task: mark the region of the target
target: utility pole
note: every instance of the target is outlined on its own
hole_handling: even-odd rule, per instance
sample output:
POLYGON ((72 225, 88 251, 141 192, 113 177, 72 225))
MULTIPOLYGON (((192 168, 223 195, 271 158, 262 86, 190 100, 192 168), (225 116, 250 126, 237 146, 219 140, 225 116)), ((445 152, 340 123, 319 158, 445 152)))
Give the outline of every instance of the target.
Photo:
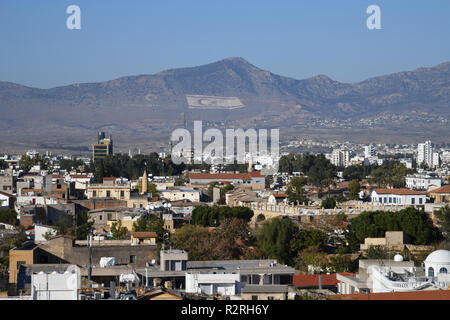
POLYGON ((88 247, 89 257, 88 274, 88 287, 91 288, 91 278, 92 260, 92 236, 90 233, 88 236, 88 247))

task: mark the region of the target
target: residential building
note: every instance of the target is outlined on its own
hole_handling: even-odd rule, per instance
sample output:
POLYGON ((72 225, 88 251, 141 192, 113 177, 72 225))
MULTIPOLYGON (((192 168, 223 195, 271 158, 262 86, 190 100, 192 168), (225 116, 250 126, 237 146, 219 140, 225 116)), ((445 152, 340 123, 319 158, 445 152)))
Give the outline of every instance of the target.
POLYGON ((287 204, 288 200, 288 198, 286 194, 279 194, 275 193, 270 195, 267 201, 268 204, 287 204))
POLYGON ((417 163, 420 165, 424 164, 429 166, 430 167, 434 167, 439 166, 439 153, 434 151, 433 147, 432 146, 431 141, 425 141, 427 142, 418 144, 417 154, 417 163))
POLYGON ((434 203, 438 204, 449 203, 450 201, 450 185, 445 185, 437 189, 432 190, 430 193, 430 198, 434 199, 434 203))
POLYGON ((350 163, 351 152, 348 150, 346 150, 334 149, 331 155, 331 163, 336 166, 339 167, 347 167, 350 163))
POLYGON ((374 146, 372 145, 368 145, 364 147, 364 157, 366 158, 375 157, 376 155, 376 151, 374 146))
POLYGON ((159 191, 159 193, 160 197, 169 201, 173 201, 186 200, 193 202, 200 202, 200 191, 196 190, 192 188, 174 188, 176 187, 166 190, 159 191))
POLYGON ((156 240, 157 236, 156 232, 132 232, 131 235, 131 245, 156 245, 156 240))
POLYGON ((439 177, 435 174, 417 174, 413 175, 407 175, 405 179, 406 181, 406 187, 410 189, 419 190, 428 190, 432 188, 440 188, 442 184, 441 178, 439 177))
POLYGON ((185 292, 188 293, 204 294, 213 296, 217 295, 224 296, 234 296, 241 293, 240 273, 228 273, 218 271, 220 272, 209 273, 195 272, 186 272, 185 279, 185 292))
POLYGON ((213 174, 207 173, 189 173, 190 184, 192 188, 206 188, 209 184, 214 182, 231 183, 236 186, 245 186, 254 189, 265 189, 265 178, 258 170, 253 172, 245 173, 217 173, 213 174))
POLYGON ((424 262, 424 268, 420 267, 414 267, 414 261, 404 261, 402 256, 398 254, 394 256, 393 260, 360 260, 359 265, 359 273, 355 276, 346 276, 338 273, 337 278, 340 282, 338 286, 339 293, 344 294, 352 294, 358 292, 362 293, 399 292, 430 290, 448 290, 450 283, 450 277, 448 271, 450 267, 450 251, 446 250, 437 250, 428 255, 424 262))
POLYGON ((372 190, 371 197, 371 202, 375 204, 386 205, 392 206, 399 205, 407 206, 412 205, 424 205, 426 201, 426 193, 424 192, 417 191, 404 188, 400 188, 398 189, 376 189, 372 190))
POLYGON ((14 196, 8 193, 1 191, 0 192, 0 209, 12 208, 14 204, 14 196))
POLYGON ((0 192, 3 192, 12 195, 16 192, 16 177, 11 175, 0 175, 0 192))
POLYGON ((116 182, 116 178, 104 178, 103 183, 101 184, 93 184, 89 185, 87 191, 88 195, 88 199, 105 198, 110 198, 119 200, 123 200, 127 201, 130 200, 131 187, 129 183, 123 184, 116 182))

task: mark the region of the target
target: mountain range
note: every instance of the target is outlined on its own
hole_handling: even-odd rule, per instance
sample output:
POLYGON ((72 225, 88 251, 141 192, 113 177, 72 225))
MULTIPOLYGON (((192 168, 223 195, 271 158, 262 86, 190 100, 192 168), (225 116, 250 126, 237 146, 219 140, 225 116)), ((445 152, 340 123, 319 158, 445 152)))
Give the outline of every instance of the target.
POLYGON ((363 142, 390 142, 395 137, 399 143, 417 142, 421 139, 434 139, 438 142, 449 142, 450 96, 450 61, 430 68, 424 68, 376 77, 357 83, 341 83, 322 75, 302 80, 281 76, 259 68, 241 58, 229 58, 217 62, 196 67, 173 69, 150 75, 129 76, 100 83, 82 83, 48 89, 39 89, 8 82, 0 82, 0 134, 3 138, 0 147, 6 150, 26 148, 68 149, 72 148, 86 151, 87 146, 96 141, 96 131, 105 131, 112 134, 116 144, 123 151, 134 145, 157 151, 168 146, 171 131, 182 126, 184 117, 189 127, 193 120, 204 120, 206 126, 224 128, 280 128, 280 138, 286 140, 299 137, 356 140, 363 142), (236 109, 193 109, 188 106, 186 95, 199 95, 225 97, 237 97, 244 106, 236 109))

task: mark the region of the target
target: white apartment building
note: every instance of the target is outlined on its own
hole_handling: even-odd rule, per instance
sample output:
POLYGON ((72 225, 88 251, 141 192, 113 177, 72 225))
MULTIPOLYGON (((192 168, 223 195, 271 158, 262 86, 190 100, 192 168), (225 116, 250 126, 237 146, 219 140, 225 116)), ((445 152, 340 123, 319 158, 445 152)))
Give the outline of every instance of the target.
POLYGON ((333 165, 340 167, 345 167, 349 166, 350 162, 350 160, 351 152, 347 150, 334 149, 331 155, 331 159, 330 160, 333 165))
POLYGON ((375 157, 376 155, 375 147, 372 145, 367 145, 369 146, 365 146, 364 151, 364 157, 367 158, 371 157, 375 157))
POLYGON ((439 177, 427 174, 417 174, 415 175, 407 175, 405 179, 406 179, 406 186, 408 189, 421 190, 429 190, 429 188, 439 188, 442 186, 442 182, 440 178, 439 177))
POLYGON ((418 154, 417 157, 417 161, 418 165, 425 164, 431 167, 434 166, 439 166, 439 153, 434 151, 430 141, 425 141, 427 142, 418 144, 418 148, 417 150, 418 154))

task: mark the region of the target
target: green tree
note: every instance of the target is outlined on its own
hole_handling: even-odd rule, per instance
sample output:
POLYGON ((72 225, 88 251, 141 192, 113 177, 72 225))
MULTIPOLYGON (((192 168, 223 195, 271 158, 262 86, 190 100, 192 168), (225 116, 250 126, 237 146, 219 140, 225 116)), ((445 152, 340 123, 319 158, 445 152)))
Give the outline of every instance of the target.
POLYGON ((301 251, 300 250, 296 258, 295 267, 303 272, 309 272, 308 267, 311 266, 315 267, 314 273, 323 273, 319 270, 324 270, 327 266, 328 261, 326 253, 321 250, 316 246, 311 246, 301 251))
POLYGON ((117 221, 112 223, 111 230, 112 236, 114 240, 124 240, 129 238, 129 233, 126 227, 123 227, 121 221, 117 221))
POLYGON ((133 231, 142 232, 156 232, 157 236, 157 243, 162 243, 164 240, 164 224, 163 220, 156 216, 152 214, 147 214, 149 215, 144 215, 140 217, 139 217, 137 221, 133 223, 133 231))
POLYGON ((361 188, 360 184, 358 180, 354 179, 355 180, 351 180, 349 184, 349 195, 350 199, 354 200, 359 198, 359 193, 361 188))
POLYGON ((9 224, 16 225, 18 224, 17 215, 14 209, 3 209, 1 210, 0 211, 0 222, 6 223, 9 224))
POLYGON ((48 167, 49 163, 47 159, 43 158, 40 154, 36 154, 35 156, 31 157, 25 154, 26 155, 22 155, 20 161, 19 159, 19 164, 23 171, 28 173, 30 169, 34 166, 38 165, 43 169, 48 169, 48 167))
POLYGON ((434 212, 434 214, 437 220, 437 224, 442 233, 446 238, 448 240, 450 240, 450 206, 446 204, 446 206, 439 209, 434 212))
POLYGON ((84 211, 77 213, 75 218, 72 214, 62 215, 61 214, 54 226, 58 235, 70 235, 75 237, 79 240, 83 240, 87 239, 88 235, 92 233, 93 229, 93 221, 91 221, 89 215, 87 211, 84 211))
POLYGON ((336 200, 332 197, 328 197, 322 201, 321 206, 322 208, 327 209, 334 209, 336 206, 336 200))
POLYGON ((353 268, 353 263, 349 256, 338 254, 336 255, 330 256, 327 265, 328 270, 330 273, 351 272, 353 268))
POLYGON ((295 234, 298 229, 291 221, 290 219, 273 219, 273 220, 265 222, 262 227, 257 236, 257 246, 264 256, 268 258, 275 258, 282 263, 288 264, 292 263, 292 242, 295 238, 295 234))
POLYGON ((289 202, 292 203, 297 203, 295 202, 303 203, 307 203, 309 202, 305 195, 304 194, 303 186, 305 186, 307 182, 307 179, 303 177, 293 177, 288 185, 288 187, 286 193, 288 197, 289 202))
POLYGON ((273 177, 272 175, 269 175, 265 176, 265 188, 270 188, 270 186, 273 182, 273 177))
POLYGON ((187 224, 178 229, 177 231, 170 239, 172 247, 188 251, 190 260, 205 260, 209 258, 212 246, 210 239, 210 233, 207 228, 197 225, 193 225, 187 224))
POLYGON ((303 250, 309 247, 316 247, 319 251, 324 251, 327 244, 327 240, 328 238, 326 234, 322 231, 317 229, 309 229, 307 230, 300 230, 296 233, 294 238, 292 242, 292 247, 291 249, 294 255, 298 255, 299 251, 303 250))
POLYGON ((3 170, 8 168, 9 166, 7 162, 2 159, 0 159, 0 170, 3 170))
POLYGON ((377 211, 363 212, 351 220, 351 224, 347 236, 347 240, 353 251, 359 250, 359 245, 364 242, 364 239, 370 237, 384 237, 386 231, 402 231, 411 239, 412 244, 423 245, 431 244, 442 240, 442 235, 438 229, 434 225, 428 214, 423 211, 410 207, 397 212, 383 211, 377 211))
POLYGON ((229 218, 234 218, 243 219, 248 222, 253 216, 253 212, 250 208, 244 207, 215 206, 197 206, 193 211, 191 220, 193 224, 212 227, 219 226, 222 220, 229 218))
POLYGON ((364 253, 364 257, 367 259, 387 259, 389 258, 389 254, 387 249, 383 247, 379 246, 370 246, 364 253))

